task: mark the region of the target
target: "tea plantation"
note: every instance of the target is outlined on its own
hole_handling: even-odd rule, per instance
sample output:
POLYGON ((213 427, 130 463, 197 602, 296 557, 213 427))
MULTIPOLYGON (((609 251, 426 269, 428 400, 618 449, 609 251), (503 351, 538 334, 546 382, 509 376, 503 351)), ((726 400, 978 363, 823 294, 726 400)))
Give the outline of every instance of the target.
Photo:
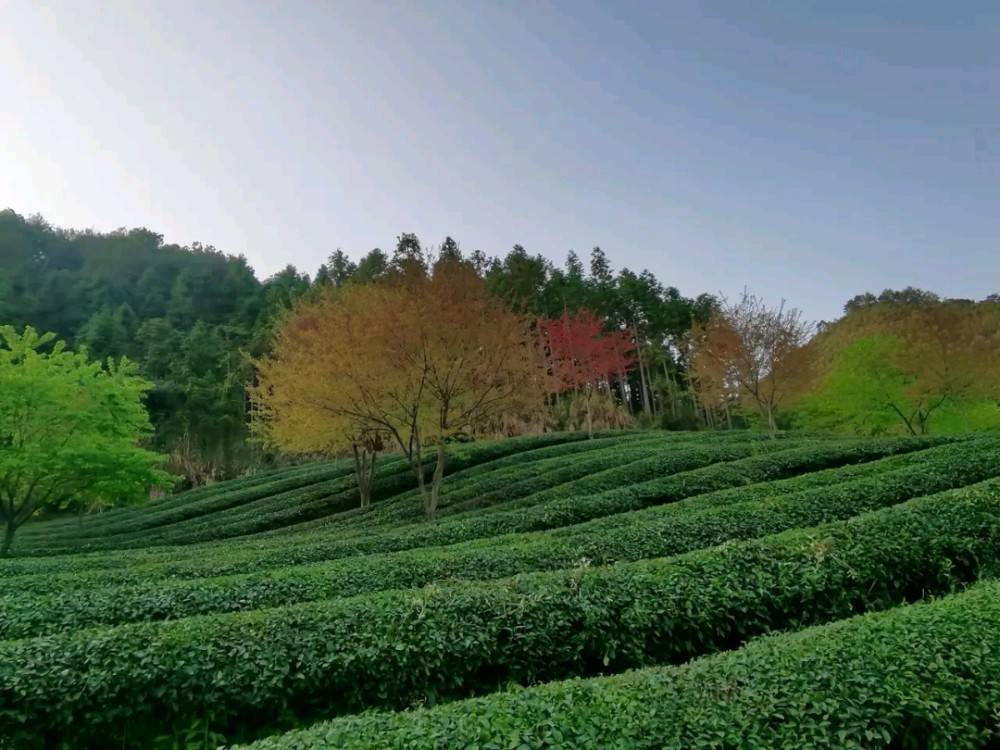
POLYGON ((29 524, 17 536, 14 556, 0 563, 0 748, 209 748, 238 745, 270 750, 382 748, 511 750, 609 748, 996 747, 1000 729, 1000 436, 861 439, 808 434, 617 432, 596 435, 558 434, 452 446, 437 521, 424 522, 413 475, 398 457, 381 458, 371 508, 358 509, 352 462, 316 462, 189 491, 142 506, 29 524))

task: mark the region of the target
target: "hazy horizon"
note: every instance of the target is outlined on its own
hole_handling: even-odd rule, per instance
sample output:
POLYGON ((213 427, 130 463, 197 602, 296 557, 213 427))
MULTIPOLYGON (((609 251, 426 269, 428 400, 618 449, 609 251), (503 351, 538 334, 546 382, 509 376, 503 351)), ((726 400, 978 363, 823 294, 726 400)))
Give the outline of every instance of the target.
POLYGON ((291 263, 310 275, 338 246, 355 258, 376 246, 389 250, 400 231, 414 232, 429 246, 451 234, 465 248, 503 256, 515 242, 561 265, 570 249, 585 257, 599 244, 618 268, 647 269, 688 295, 737 292, 745 285, 773 301, 783 297, 814 319, 831 319, 855 293, 915 285, 952 297, 982 298, 1000 287, 1000 5, 973 2, 956 9, 929 3, 776 3, 756 7, 733 2, 654 4, 344 3, 326 7, 315 4, 92 2, 35 3, 0 0, 0 89, 0 205, 73 229, 145 226, 177 244, 203 243, 246 257, 262 278, 291 263))

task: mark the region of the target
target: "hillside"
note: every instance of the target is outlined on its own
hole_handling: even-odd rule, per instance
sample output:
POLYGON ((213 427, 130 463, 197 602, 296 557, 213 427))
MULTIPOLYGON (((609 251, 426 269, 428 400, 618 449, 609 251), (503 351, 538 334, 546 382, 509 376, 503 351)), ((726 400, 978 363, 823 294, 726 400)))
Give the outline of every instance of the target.
POLYGON ((0 747, 207 747, 258 740, 266 748, 529 748, 638 747, 912 746, 980 747, 995 728, 1000 642, 1000 590, 989 580, 1000 568, 1000 436, 851 438, 804 434, 634 432, 585 435, 565 433, 452 446, 437 521, 425 523, 411 473, 398 458, 383 460, 371 508, 359 510, 351 464, 339 461, 312 463, 191 490, 144 506, 26 525, 16 540, 17 557, 0 561, 0 747))

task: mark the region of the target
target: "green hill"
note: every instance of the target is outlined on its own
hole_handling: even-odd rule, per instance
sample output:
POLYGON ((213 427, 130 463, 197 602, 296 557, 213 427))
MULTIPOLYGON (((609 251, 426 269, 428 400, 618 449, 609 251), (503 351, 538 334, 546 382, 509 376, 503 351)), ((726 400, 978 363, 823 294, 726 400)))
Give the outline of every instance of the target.
POLYGON ((995 739, 1000 616, 993 577, 1000 568, 1000 437, 849 438, 810 434, 616 432, 598 435, 556 434, 453 446, 437 521, 425 523, 409 468, 391 456, 382 465, 371 508, 358 509, 351 465, 335 461, 301 465, 189 491, 140 507, 26 525, 16 540, 16 557, 0 561, 0 747, 207 747, 259 740, 268 748, 486 748, 880 746, 980 747, 995 739))

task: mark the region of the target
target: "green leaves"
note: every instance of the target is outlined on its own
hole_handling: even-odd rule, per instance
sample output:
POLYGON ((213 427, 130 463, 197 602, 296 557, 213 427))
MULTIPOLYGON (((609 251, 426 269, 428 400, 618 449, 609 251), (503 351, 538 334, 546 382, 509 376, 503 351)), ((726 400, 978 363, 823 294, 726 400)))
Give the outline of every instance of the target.
MULTIPOLYGON (((905 456, 869 464, 868 474, 843 469, 830 472, 827 486, 787 479, 783 485, 705 495, 666 506, 614 516, 551 532, 537 532, 394 553, 343 558, 306 565, 265 568, 261 559, 250 573, 240 554, 217 550, 215 562, 202 556, 186 563, 175 558, 171 563, 20 578, 11 581, 12 594, 0 598, 5 617, 0 623, 0 638, 15 638, 99 624, 110 624, 243 610, 424 585, 458 579, 495 579, 531 571, 584 568, 579 562, 602 564, 674 555, 736 539, 752 538, 793 528, 846 518, 923 495, 1000 475, 1000 440, 984 440, 974 443, 947 445, 905 456)), ((817 558, 829 553, 825 540, 816 540, 817 558)))
POLYGON ((523 683, 682 660, 735 645, 754 635, 848 616, 859 611, 884 608, 930 593, 946 592, 976 577, 981 566, 995 563, 1000 553, 1000 528, 997 523, 1000 483, 993 483, 925 498, 850 520, 695 552, 675 558, 525 575, 501 582, 446 584, 414 591, 396 591, 240 613, 92 630, 0 644, 0 733, 19 738, 20 724, 13 715, 27 716, 33 732, 80 743, 90 734, 109 738, 131 723, 161 727, 185 726, 210 704, 220 720, 245 729, 267 725, 288 708, 303 716, 329 715, 372 706, 399 707, 490 691, 511 681, 523 683), (816 539, 823 539, 824 555, 816 556, 816 539))
POLYGON ((354 750, 518 747, 505 739, 533 748, 575 748, 612 747, 627 750, 739 747, 743 750, 797 749, 804 747, 866 748, 892 746, 960 750, 984 747, 996 738, 996 708, 1000 700, 1000 584, 991 580, 944 599, 859 617, 797 633, 759 639, 734 652, 700 659, 680 667, 647 669, 613 677, 566 681, 405 713, 364 713, 269 738, 252 745, 255 750, 354 750))
POLYGON ((0 455, 0 518, 8 524, 8 535, 41 508, 87 507, 134 502, 144 499, 151 486, 167 486, 170 478, 157 468, 161 458, 136 444, 152 432, 142 400, 150 385, 137 376, 135 366, 125 360, 102 365, 88 360, 86 354, 70 352, 59 341, 48 351, 43 350, 55 337, 39 334, 29 327, 21 335, 9 326, 0 328, 0 455))

